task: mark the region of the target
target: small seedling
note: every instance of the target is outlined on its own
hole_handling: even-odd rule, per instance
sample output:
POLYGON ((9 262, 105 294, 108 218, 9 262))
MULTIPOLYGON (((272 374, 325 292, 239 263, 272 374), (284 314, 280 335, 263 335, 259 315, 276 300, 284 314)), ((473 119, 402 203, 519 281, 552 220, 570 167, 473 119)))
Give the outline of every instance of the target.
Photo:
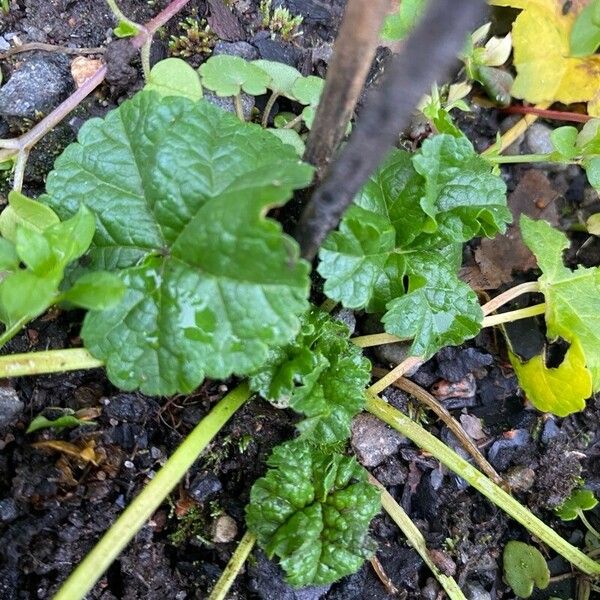
POLYGON ((427 6, 427 0, 403 0, 399 4, 397 11, 389 15, 386 19, 380 36, 385 40, 392 41, 401 41, 409 34, 418 22, 427 6))
POLYGON ((57 430, 82 426, 95 426, 98 424, 91 420, 87 410, 75 412, 71 409, 60 409, 61 415, 54 419, 49 419, 42 414, 35 417, 27 428, 26 433, 31 433, 43 429, 53 429, 57 430))
POLYGON ((297 30, 304 20, 302 16, 292 16, 291 12, 286 7, 278 7, 272 10, 272 0, 261 0, 259 7, 259 11, 262 18, 262 26, 268 29, 274 38, 278 33, 284 41, 289 41, 296 36, 302 34, 297 30))
POLYGON ((550 573, 546 561, 540 551, 536 548, 523 542, 511 540, 506 544, 503 555, 504 579, 519 598, 529 598, 533 592, 534 586, 540 589, 545 589, 549 583, 550 573))
POLYGON ((173 96, 179 96, 189 98, 190 100, 197 101, 201 99, 203 95, 202 87, 197 73, 189 64, 182 60, 177 58, 169 58, 159 62, 152 68, 145 89, 154 91, 162 97, 173 96))
POLYGON ((205 56, 211 54, 215 45, 218 40, 218 36, 212 31, 205 20, 194 17, 189 17, 179 23, 179 29, 184 32, 179 35, 172 35, 168 43, 170 55, 174 57, 187 58, 197 55, 205 56))
POLYGON ((589 522, 584 514, 584 511, 592 510, 598 505, 598 501, 593 492, 590 490, 580 488, 573 491, 570 497, 565 500, 561 506, 556 509, 556 514, 564 521, 570 521, 579 518, 593 535, 600 541, 600 534, 589 522))

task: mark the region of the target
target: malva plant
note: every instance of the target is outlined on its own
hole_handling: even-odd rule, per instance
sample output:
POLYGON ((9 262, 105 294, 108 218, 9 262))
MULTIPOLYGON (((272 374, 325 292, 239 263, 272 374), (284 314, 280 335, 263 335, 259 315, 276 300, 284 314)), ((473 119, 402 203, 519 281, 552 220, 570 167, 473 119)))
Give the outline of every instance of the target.
MULTIPOLYGON (((86 348, 0 358, 0 374, 11 375, 104 366, 111 382, 123 389, 162 395, 193 391, 206 377, 246 376, 250 379, 226 395, 201 422, 79 566, 55 598, 81 598, 171 490, 228 419, 256 391, 274 403, 299 412, 298 437, 273 449, 267 474, 255 483, 247 511, 246 555, 254 537, 269 556, 278 557, 292 584, 328 583, 356 570, 374 550, 367 529, 379 507, 379 490, 368 481, 368 473, 345 452, 352 417, 364 408, 401 432, 473 486, 548 545, 590 576, 599 575, 600 566, 562 538, 518 502, 433 436, 376 395, 407 367, 404 365, 367 389, 370 368, 359 347, 412 338, 412 362, 425 360, 442 347, 472 338, 483 327, 545 312, 549 337, 565 337, 579 353, 580 365, 595 386, 595 338, 585 326, 597 319, 598 293, 588 298, 578 286, 597 292, 596 269, 573 273, 562 264, 563 238, 547 224, 523 222, 523 231, 544 273, 540 281, 510 290, 482 307, 474 294, 457 276, 463 242, 502 231, 510 219, 496 157, 481 157, 455 126, 429 139, 415 155, 396 150, 365 186, 339 227, 324 244, 319 267, 330 299, 383 316, 386 333, 349 340, 347 329, 308 303, 310 266, 299 257, 298 246, 267 213, 312 181, 313 169, 299 160, 296 150, 259 126, 221 111, 202 100, 202 87, 224 96, 272 91, 261 119, 266 126, 277 97, 285 96, 306 106, 300 116, 309 127, 311 111, 318 102, 323 81, 304 77, 292 68, 265 61, 246 63, 213 56, 198 73, 178 63, 157 64, 148 76, 148 87, 104 118, 89 121, 49 174, 46 194, 37 201, 14 195, 9 213, 16 241, 13 255, 7 238, 8 273, 0 283, 0 299, 16 271, 36 268, 17 241, 25 236, 44 260, 60 255, 50 303, 72 301, 67 295, 83 279, 87 314, 81 332, 86 348), (94 225, 76 252, 64 250, 53 229, 77 219, 94 225), (489 315, 522 292, 543 292, 547 303, 500 315, 489 315), (28 216, 34 206, 61 220, 31 236, 28 216), (88 284, 107 274, 114 292, 105 299, 88 284), (570 303, 590 321, 581 325, 565 307, 570 303), (219 73, 217 60, 228 67, 219 73)), ((454 580, 434 572, 452 599, 463 597, 454 580)), ((11 325, 11 335, 38 313, 31 313, 11 325)), ((384 493, 384 507, 391 514, 400 514, 384 493)), ((582 407, 555 405, 551 410, 569 412, 582 407)))

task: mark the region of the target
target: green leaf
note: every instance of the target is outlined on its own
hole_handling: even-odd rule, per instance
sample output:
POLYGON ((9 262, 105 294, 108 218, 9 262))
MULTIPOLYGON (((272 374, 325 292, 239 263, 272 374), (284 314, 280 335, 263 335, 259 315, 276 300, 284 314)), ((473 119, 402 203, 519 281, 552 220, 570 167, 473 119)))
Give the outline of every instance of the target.
POLYGON ((540 589, 545 589, 549 583, 550 573, 546 561, 541 553, 537 548, 519 541, 511 540, 505 545, 503 556, 504 578, 515 594, 521 598, 529 598, 533 591, 534 585, 540 589))
POLYGON ((32 433, 39 430, 49 428, 57 430, 82 426, 95 426, 98 424, 93 421, 80 419, 70 414, 65 414, 57 418, 51 420, 43 415, 36 416, 31 422, 26 431, 26 433, 32 433))
POLYGON ((14 244, 4 238, 0 238, 0 272, 5 271, 11 271, 18 267, 19 259, 14 244))
POLYGON ((561 364, 555 368, 547 368, 545 355, 541 354, 524 363, 513 353, 509 351, 509 357, 518 378, 519 383, 528 398, 539 411, 550 412, 561 417, 583 410, 585 406, 585 401, 592 395, 592 377, 586 366, 585 356, 579 342, 575 339, 568 350, 561 364))
POLYGON ((556 514, 564 521, 570 521, 576 519, 582 511, 590 510, 594 508, 598 505, 598 501, 592 491, 586 489, 580 488, 574 490, 569 498, 566 499, 559 507, 555 509, 556 514))
POLYGON ((553 130, 550 135, 552 143, 560 158, 568 161, 574 158, 581 153, 577 147, 578 130, 572 126, 564 126, 553 130))
POLYGON ((321 450, 296 441, 276 447, 268 461, 269 472, 254 484, 246 514, 248 528, 257 535, 258 542, 270 558, 277 555, 286 574, 287 581, 293 586, 324 585, 357 571, 366 559, 373 554, 374 546, 368 535, 369 522, 380 510, 379 491, 367 482, 367 472, 352 458, 335 452, 328 448, 321 450))
POLYGON ((0 234, 8 240, 14 242, 16 237, 16 232, 18 225, 35 231, 40 232, 55 224, 59 223, 59 218, 49 207, 14 190, 8 193, 8 206, 4 209, 0 215, 0 234))
POLYGON ((261 59, 257 60, 253 60, 251 64, 259 68, 268 75, 269 80, 266 86, 275 93, 283 95, 292 99, 295 99, 293 90, 296 83, 302 76, 298 70, 288 65, 278 62, 261 59))
POLYGON ((413 160, 415 168, 425 179, 425 189, 421 202, 421 206, 430 219, 426 230, 434 231, 439 228, 439 234, 452 241, 467 241, 473 237, 482 235, 491 237, 500 232, 504 232, 507 224, 512 220, 511 214, 506 205, 506 187, 501 178, 493 173, 491 165, 476 153, 470 141, 464 137, 458 138, 444 133, 426 140, 413 160))
POLYGON ((129 21, 120 20, 117 27, 113 29, 113 33, 114 33, 116 37, 121 38, 133 37, 139 33, 139 27, 135 24, 129 21))
POLYGON ((4 323, 7 328, 14 326, 21 322, 25 323, 40 315, 56 301, 58 287, 61 279, 54 274, 49 277, 41 277, 28 270, 17 270, 0 282, 0 321, 4 323))
POLYGON ((600 0, 591 0, 587 6, 579 13, 573 25, 570 35, 570 54, 575 57, 584 56, 588 56, 594 54, 600 45, 600 0))
POLYGON ((302 104, 309 105, 314 107, 318 105, 326 81, 320 77, 312 76, 302 77, 295 80, 292 87, 291 92, 295 99, 302 104))
POLYGON ((114 307, 123 297, 126 290, 124 284, 115 274, 104 271, 95 271, 97 272, 86 273, 76 280, 73 286, 63 294, 62 298, 67 301, 79 307, 91 310, 104 310, 114 307))
POLYGON ((171 96, 182 96, 194 101, 198 101, 203 97, 202 88, 198 74, 190 65, 183 60, 178 58, 168 58, 159 62, 152 67, 145 89, 154 91, 162 97, 171 96))
POLYGON ((332 319, 325 313, 317 309, 312 309, 304 316, 301 331, 294 341, 283 349, 275 349, 264 367, 250 379, 251 388, 278 405, 289 406, 306 417, 297 425, 301 435, 318 444, 331 444, 349 438, 351 420, 364 406, 364 391, 370 380, 370 363, 362 354, 361 350, 349 341, 349 333, 345 325, 332 319))
POLYGON ((582 163, 583 168, 585 169, 587 178, 591 186, 598 191, 600 191, 600 156, 594 158, 588 159, 584 159, 582 163))
POLYGON ((594 392, 600 389, 600 269, 579 267, 574 270, 567 268, 563 262, 563 251, 570 246, 565 234, 553 228, 544 221, 535 221, 523 215, 520 224, 524 241, 534 254, 543 273, 539 280, 540 290, 544 295, 546 306, 545 317, 548 337, 552 340, 562 338, 572 343, 578 341, 585 356, 585 364, 591 372, 594 392))
POLYGON ((465 340, 473 337, 479 333, 483 318, 483 314, 475 292, 465 283, 459 280, 456 275, 442 268, 433 268, 434 262, 423 266, 422 274, 411 276, 411 284, 407 294, 393 300, 387 305, 388 311, 382 319, 386 331, 400 338, 409 339, 413 338, 410 355, 428 358, 444 346, 461 344, 465 340))
POLYGON ((282 233, 279 225, 264 216, 270 208, 283 204, 294 190, 311 182, 312 169, 298 160, 295 151, 255 125, 242 123, 234 116, 203 101, 195 103, 180 97, 159 98, 155 93, 142 92, 103 119, 90 121, 80 131, 79 142, 66 148, 48 178, 46 200, 61 215, 69 215, 84 203, 97 215, 98 229, 88 257, 90 270, 116 270, 127 290, 120 304, 108 310, 88 312, 81 333, 89 352, 106 363, 110 380, 123 389, 139 388, 152 396, 192 391, 207 376, 219 379, 256 370, 266 359, 270 346, 287 344, 299 330, 299 316, 307 309, 308 265, 299 259, 297 244, 282 233))
POLYGON ((202 86, 213 91, 219 96, 237 96, 242 91, 252 95, 260 95, 265 93, 271 77, 264 70, 240 57, 225 55, 217 55, 209 58, 199 69, 202 81, 202 86))
POLYGON ((402 0, 397 11, 386 18, 381 35, 382 39, 390 41, 399 41, 405 38, 417 24, 427 6, 427 0, 402 0))
POLYGON ((305 150, 305 143, 298 133, 293 129, 275 129, 269 128, 265 130, 278 138, 281 142, 292 147, 298 156, 303 157, 305 150))

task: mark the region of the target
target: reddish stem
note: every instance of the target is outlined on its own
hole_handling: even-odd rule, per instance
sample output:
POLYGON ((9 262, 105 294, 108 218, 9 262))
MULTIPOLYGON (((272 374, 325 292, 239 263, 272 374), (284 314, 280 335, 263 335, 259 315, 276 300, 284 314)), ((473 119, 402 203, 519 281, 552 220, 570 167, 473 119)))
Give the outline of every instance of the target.
POLYGON ((531 106, 517 105, 513 105, 500 110, 510 114, 532 114, 546 119, 572 122, 585 123, 592 119, 592 116, 578 113, 544 109, 538 108, 531 106))

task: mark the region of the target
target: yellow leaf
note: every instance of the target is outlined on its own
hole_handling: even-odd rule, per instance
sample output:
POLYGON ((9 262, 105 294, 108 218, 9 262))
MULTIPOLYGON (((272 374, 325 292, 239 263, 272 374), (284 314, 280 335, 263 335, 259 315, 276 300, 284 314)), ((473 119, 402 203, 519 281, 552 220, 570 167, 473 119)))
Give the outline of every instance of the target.
POLYGON ((30 444, 34 447, 49 450, 55 450, 67 455, 93 464, 97 466, 98 464, 98 458, 92 446, 88 444, 83 449, 72 443, 60 440, 50 440, 46 441, 42 441, 30 444))
POLYGON ((523 10, 513 24, 513 39, 514 63, 517 70, 517 75, 511 92, 514 97, 521 98, 536 104, 558 102, 566 104, 591 101, 588 111, 595 116, 600 110, 600 56, 595 54, 582 57, 570 57, 570 33, 578 14, 591 0, 577 0, 567 3, 562 0, 490 0, 490 4, 501 6, 509 6, 523 10))
POLYGON ((582 347, 578 341, 574 341, 566 353, 563 362, 556 368, 547 368, 545 362, 545 358, 543 354, 536 356, 523 364, 515 354, 509 352, 510 359, 521 386, 527 397, 538 410, 545 412, 550 412, 561 417, 577 412, 585 408, 585 400, 592 395, 592 379, 590 371, 585 367, 585 358, 582 347))

